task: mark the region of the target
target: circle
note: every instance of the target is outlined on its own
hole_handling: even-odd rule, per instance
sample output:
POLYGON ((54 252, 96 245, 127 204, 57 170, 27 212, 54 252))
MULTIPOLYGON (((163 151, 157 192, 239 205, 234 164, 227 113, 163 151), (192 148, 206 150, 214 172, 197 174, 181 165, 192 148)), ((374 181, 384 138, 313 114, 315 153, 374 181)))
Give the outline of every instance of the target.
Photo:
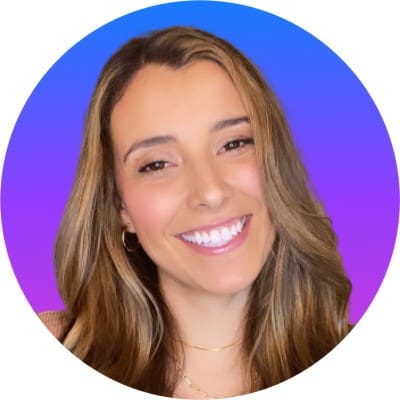
POLYGON ((79 152, 85 114, 97 77, 106 60, 128 39, 152 30, 174 25, 192 25, 225 38, 256 63, 280 99, 289 121, 294 138, 318 195, 324 204, 339 238, 339 248, 343 258, 345 268, 353 285, 350 308, 351 321, 357 323, 376 294, 387 268, 393 250, 398 220, 399 195, 397 171, 392 147, 384 124, 371 98, 356 76, 332 51, 314 37, 291 23, 260 10, 234 4, 214 2, 182 2, 152 7, 127 15, 100 28, 79 42, 58 60, 38 84, 25 105, 15 126, 8 148, 4 165, 2 184, 2 215, 5 240, 9 256, 19 283, 30 304, 36 312, 64 308, 56 288, 52 257, 54 240, 72 184, 79 152), (210 19, 209 15, 224 15, 224 19, 210 19))

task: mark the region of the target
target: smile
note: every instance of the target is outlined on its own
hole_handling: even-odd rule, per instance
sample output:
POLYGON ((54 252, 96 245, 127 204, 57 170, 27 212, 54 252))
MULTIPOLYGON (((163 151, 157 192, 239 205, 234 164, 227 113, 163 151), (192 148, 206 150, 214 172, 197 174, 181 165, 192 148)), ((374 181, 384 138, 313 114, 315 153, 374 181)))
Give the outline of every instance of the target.
POLYGON ((251 216, 247 215, 230 220, 215 226, 201 228, 183 233, 177 236, 185 243, 196 250, 206 254, 219 254, 231 251, 240 245, 245 238, 251 216))

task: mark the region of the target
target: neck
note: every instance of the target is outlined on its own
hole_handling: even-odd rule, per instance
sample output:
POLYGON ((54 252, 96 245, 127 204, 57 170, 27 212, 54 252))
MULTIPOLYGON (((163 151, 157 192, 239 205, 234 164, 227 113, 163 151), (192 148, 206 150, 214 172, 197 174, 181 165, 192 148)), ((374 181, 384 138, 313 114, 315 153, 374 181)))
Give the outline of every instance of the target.
POLYGON ((167 303, 177 322, 180 332, 182 340, 187 343, 193 345, 210 348, 221 347, 241 339, 249 289, 233 294, 215 294, 200 290, 196 290, 176 284, 172 279, 160 279, 161 283, 163 294, 167 303))
MULTIPOLYGON (((246 307, 249 290, 244 290, 234 294, 215 294, 183 286, 172 279, 166 279, 160 278, 161 288, 166 302, 176 320, 180 335, 178 339, 183 341, 184 355, 183 363, 179 366, 184 374, 194 383, 204 391, 210 393, 219 393, 228 396, 243 394, 245 386, 244 380, 244 368, 241 345, 246 307), (217 352, 200 350, 187 344, 208 348, 219 348, 237 341, 235 345, 217 352)), ((176 389, 175 395, 182 398, 205 398, 197 392, 183 379, 176 389)))

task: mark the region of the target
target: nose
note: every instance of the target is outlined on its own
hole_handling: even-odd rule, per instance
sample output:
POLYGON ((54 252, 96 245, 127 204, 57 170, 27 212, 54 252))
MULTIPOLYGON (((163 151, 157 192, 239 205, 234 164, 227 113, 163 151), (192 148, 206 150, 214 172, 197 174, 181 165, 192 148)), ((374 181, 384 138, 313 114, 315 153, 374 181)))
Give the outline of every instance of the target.
POLYGON ((202 162, 191 166, 189 173, 187 175, 188 189, 188 202, 191 207, 214 210, 218 210, 227 202, 231 195, 231 188, 227 180, 227 175, 221 166, 216 165, 216 163, 210 160, 204 161, 202 162))

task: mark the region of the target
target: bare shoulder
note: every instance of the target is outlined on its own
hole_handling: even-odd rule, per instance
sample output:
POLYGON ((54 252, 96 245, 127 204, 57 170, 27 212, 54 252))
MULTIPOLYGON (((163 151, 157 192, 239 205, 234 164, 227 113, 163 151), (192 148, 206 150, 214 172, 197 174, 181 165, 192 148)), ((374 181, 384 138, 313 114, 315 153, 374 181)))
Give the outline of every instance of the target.
POLYGON ((46 311, 38 314, 38 316, 50 332, 58 339, 59 339, 64 335, 70 324, 72 319, 67 311, 46 311))

